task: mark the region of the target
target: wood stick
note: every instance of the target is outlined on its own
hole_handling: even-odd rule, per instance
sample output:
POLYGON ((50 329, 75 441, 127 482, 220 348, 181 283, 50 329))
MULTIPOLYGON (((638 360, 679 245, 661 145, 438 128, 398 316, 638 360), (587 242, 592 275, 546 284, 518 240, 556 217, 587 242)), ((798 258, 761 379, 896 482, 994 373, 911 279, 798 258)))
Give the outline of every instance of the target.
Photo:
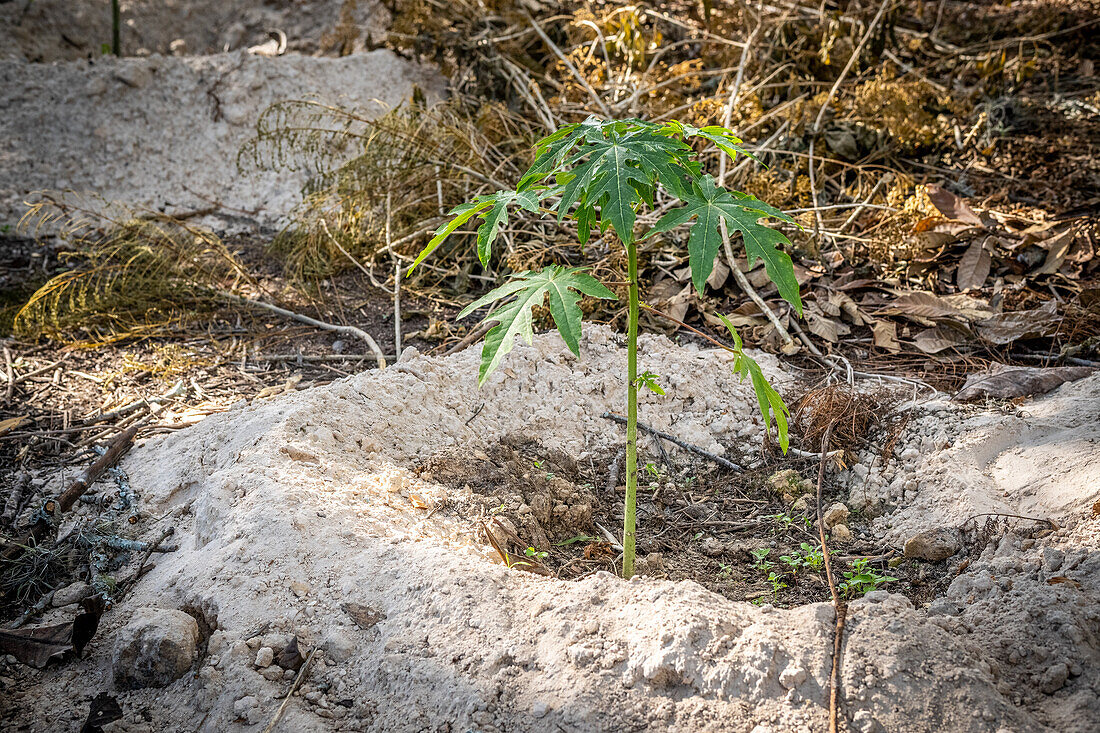
MULTIPOLYGON (((685 442, 674 436, 654 428, 638 420, 637 428, 657 437, 668 441, 682 448, 714 462, 730 470, 739 472, 743 469, 738 465, 720 456, 716 455, 694 445, 685 442)), ((625 425, 627 421, 625 417, 612 412, 604 412, 601 417, 625 425)))
POLYGON ((286 696, 270 722, 265 728, 263 733, 271 733, 282 716, 293 695, 299 687, 305 676, 319 647, 314 647, 310 652, 303 664, 296 678, 286 696))
POLYGON ((360 338, 365 341, 374 353, 380 370, 387 366, 385 356, 375 340, 368 333, 357 327, 338 325, 325 322, 261 301, 244 297, 224 291, 218 291, 219 295, 229 300, 243 304, 265 309, 277 314, 320 329, 360 338))
POLYGON ((85 472, 82 476, 75 481, 57 499, 57 510, 62 513, 70 510, 75 503, 106 470, 116 464, 132 446, 139 427, 135 426, 129 428, 113 439, 106 452, 95 461, 85 472))
POLYGON ((839 596, 831 567, 831 557, 826 540, 822 509, 822 490, 829 445, 833 423, 829 423, 822 439, 821 456, 818 473, 816 499, 817 523, 826 574, 836 614, 836 626, 834 635, 832 664, 830 678, 829 733, 838 733, 839 688, 840 684, 839 673, 844 625, 848 606, 839 596))
POLYGON ((7 381, 7 386, 4 401, 5 405, 10 404, 14 394, 15 383, 15 378, 14 371, 10 349, 5 346, 3 352, 5 363, 5 369, 7 381))

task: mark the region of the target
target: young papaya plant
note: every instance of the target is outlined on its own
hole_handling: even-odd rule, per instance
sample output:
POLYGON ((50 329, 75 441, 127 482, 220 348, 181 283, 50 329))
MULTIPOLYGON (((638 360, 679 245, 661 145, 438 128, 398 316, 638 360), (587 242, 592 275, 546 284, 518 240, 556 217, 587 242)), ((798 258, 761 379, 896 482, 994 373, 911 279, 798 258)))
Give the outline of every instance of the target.
MULTIPOLYGON (((780 294, 801 314, 799 291, 790 256, 777 247, 790 243, 782 233, 760 222, 765 217, 793 224, 791 217, 748 194, 725 189, 703 170, 690 140, 713 145, 729 156, 748 155, 730 130, 716 126, 698 128, 679 122, 656 123, 635 119, 605 121, 592 116, 584 122, 566 125, 537 143, 535 160, 514 189, 479 196, 451 210, 452 219, 441 225, 410 268, 410 272, 457 229, 476 216, 481 219, 476 238, 478 259, 487 267, 497 235, 515 209, 575 219, 582 246, 596 229, 603 235, 610 229, 626 249, 628 268, 628 325, 626 489, 623 540, 623 578, 632 577, 636 547, 637 419, 638 388, 655 386, 654 374, 639 375, 637 368, 637 336, 639 315, 638 241, 690 224, 688 251, 692 283, 701 294, 713 268, 726 229, 740 231, 750 266, 761 260, 780 294), (643 207, 668 209, 678 200, 682 205, 670 209, 641 237, 634 236, 638 211, 643 207)), ((481 386, 520 337, 532 343, 532 307, 549 301, 550 316, 569 349, 578 357, 582 315, 579 302, 583 296, 615 300, 615 294, 582 267, 549 266, 538 272, 522 272, 466 307, 457 317, 462 318, 487 305, 510 299, 484 316, 495 323, 484 338, 478 382, 481 386)), ((731 324, 726 321, 735 341, 735 371, 750 378, 768 431, 774 418, 782 450, 787 451, 787 410, 778 394, 767 382, 757 364, 741 350, 741 341, 731 324)))

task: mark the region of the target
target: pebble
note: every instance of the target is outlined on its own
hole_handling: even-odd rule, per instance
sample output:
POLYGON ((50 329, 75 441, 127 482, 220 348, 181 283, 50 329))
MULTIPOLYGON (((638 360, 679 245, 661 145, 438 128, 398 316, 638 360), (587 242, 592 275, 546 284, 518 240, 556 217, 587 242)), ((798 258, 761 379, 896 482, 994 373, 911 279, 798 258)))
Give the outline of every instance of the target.
POLYGON ((265 679, 271 681, 276 681, 282 679, 284 671, 282 668, 272 665, 261 670, 260 674, 265 679))
POLYGON ((780 674, 779 681, 785 688, 790 689, 796 688, 806 680, 808 675, 806 670, 798 666, 792 665, 783 670, 780 674))
POLYGON ((954 528, 940 527, 929 530, 922 531, 910 537, 904 544, 904 555, 909 558, 915 558, 930 561, 939 561, 947 559, 959 551, 960 544, 959 533, 954 528))
POLYGON ((842 503, 836 502, 829 506, 825 511, 823 515, 823 521, 826 528, 831 528, 837 525, 845 524, 849 516, 849 508, 842 503))
POLYGON ((264 646, 258 650, 254 661, 254 665, 259 668, 266 668, 272 664, 274 657, 274 651, 271 647, 264 646))
POLYGON ((844 524, 838 524, 831 529, 830 538, 839 543, 848 543, 852 541, 852 534, 849 528, 844 524))
POLYGON ((137 608, 129 623, 117 632, 112 657, 115 685, 123 690, 165 686, 185 675, 195 661, 200 634, 197 623, 192 616, 179 610, 152 608, 137 608))
POLYGON ((92 589, 90 585, 82 581, 78 581, 55 591, 51 602, 54 607, 62 607, 79 602, 92 593, 92 589))
POLYGON ((258 707, 259 703, 258 699, 253 696, 245 696, 235 701, 233 706, 234 714, 239 718, 246 718, 249 712, 254 708, 258 707))

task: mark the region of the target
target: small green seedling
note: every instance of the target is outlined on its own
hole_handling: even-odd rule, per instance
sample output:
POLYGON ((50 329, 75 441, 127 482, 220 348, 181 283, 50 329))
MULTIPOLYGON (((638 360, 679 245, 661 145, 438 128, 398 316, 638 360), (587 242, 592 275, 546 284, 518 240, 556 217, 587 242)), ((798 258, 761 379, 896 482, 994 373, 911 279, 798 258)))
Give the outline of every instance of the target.
POLYGON ((852 570, 843 573, 845 580, 839 586, 846 596, 861 596, 870 591, 875 590, 882 584, 896 581, 897 578, 882 574, 876 569, 869 567, 869 559, 865 558, 854 561, 852 570))
POLYGON ((778 574, 773 571, 769 573, 768 580, 772 584, 773 599, 778 599, 778 594, 780 590, 788 587, 786 583, 783 580, 783 576, 778 574))
POLYGON ((650 476, 655 478, 658 477, 660 472, 658 468, 655 464, 651 462, 647 462, 645 465, 645 470, 650 476))
POLYGON ((753 567, 763 572, 767 572, 775 565, 766 558, 770 552, 770 548, 759 548, 750 552, 755 561, 753 567))
POLYGON ((526 557, 536 558, 541 561, 548 557, 549 552, 543 551, 538 551, 533 547, 528 546, 524 553, 526 557))
POLYGON ((659 376, 648 370, 638 376, 635 382, 635 387, 644 387, 656 394, 663 396, 667 393, 659 385, 657 381, 659 376))
POLYGON ((734 569, 732 565, 724 563, 719 563, 720 567, 720 571, 717 576, 716 580, 722 580, 729 579, 732 575, 734 569))
POLYGON ((814 547, 807 543, 801 543, 800 548, 802 552, 802 561, 805 566, 812 571, 816 572, 821 570, 824 566, 824 558, 823 553, 820 547, 814 547))
POLYGON ((575 536, 554 544, 557 547, 568 546, 580 542, 590 542, 599 541, 598 538, 582 534, 575 536))
MULTIPOLYGON (((748 194, 725 189, 713 176, 704 173, 692 140, 713 145, 731 158, 747 154, 731 131, 718 125, 699 128, 676 121, 660 123, 636 119, 606 120, 590 117, 583 122, 565 125, 537 143, 535 160, 514 189, 479 195, 453 209, 408 270, 408 274, 457 230, 476 216, 482 220, 476 235, 476 250, 483 267, 490 264, 493 245, 514 209, 576 220, 580 245, 586 245, 594 230, 601 236, 612 232, 626 250, 628 285, 626 487, 623 530, 623 578, 632 577, 636 551, 638 385, 653 389, 657 382, 639 375, 637 366, 639 310, 638 242, 689 225, 688 256, 693 285, 701 296, 728 231, 740 231, 749 267, 761 260, 779 295, 801 315, 802 305, 790 255, 778 247, 790 243, 782 233, 760 222, 767 217, 797 226, 792 217, 748 194), (634 233, 642 208, 665 211, 640 238, 634 233)), ((461 319, 484 307, 496 305, 484 318, 497 323, 485 335, 477 384, 482 385, 512 349, 517 337, 532 342, 535 306, 548 302, 550 315, 568 348, 579 358, 583 296, 612 300, 618 297, 583 268, 552 264, 537 272, 525 271, 470 304, 458 315, 461 319)), ((782 450, 788 448, 787 409, 777 392, 768 384, 758 364, 743 352, 741 339, 731 323, 721 316, 735 342, 734 372, 751 379, 767 432, 774 421, 782 450)))
POLYGON ((798 570, 803 566, 803 558, 796 552, 789 555, 783 555, 779 558, 781 562, 788 566, 788 570, 793 574, 797 574, 798 570))
POLYGON ((784 532, 789 530, 795 522, 796 520, 788 514, 781 512, 776 514, 767 516, 779 525, 779 530, 784 532))

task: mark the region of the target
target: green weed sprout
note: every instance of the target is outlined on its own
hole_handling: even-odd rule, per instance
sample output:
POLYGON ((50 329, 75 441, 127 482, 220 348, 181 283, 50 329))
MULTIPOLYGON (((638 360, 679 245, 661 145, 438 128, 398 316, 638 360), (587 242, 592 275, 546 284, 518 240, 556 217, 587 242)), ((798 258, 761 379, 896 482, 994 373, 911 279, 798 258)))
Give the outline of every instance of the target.
MULTIPOLYGON (((628 268, 627 444, 622 577, 633 576, 636 541, 637 445, 637 388, 656 388, 656 380, 637 370, 637 337, 639 316, 638 241, 690 224, 688 251, 692 283, 702 293, 727 230, 740 231, 750 266, 762 260, 767 274, 782 296, 801 314, 799 290, 790 256, 777 246, 790 243, 782 233, 759 222, 767 217, 795 225, 793 218, 748 194, 725 189, 703 170, 696 151, 687 141, 710 143, 729 156, 748 155, 730 130, 716 126, 698 128, 679 122, 655 123, 636 119, 604 120, 592 116, 583 122, 565 125, 537 143, 535 161, 514 189, 484 194, 454 208, 413 263, 410 272, 452 234, 476 216, 482 219, 476 234, 476 250, 483 267, 489 264, 494 243, 514 209, 576 220, 581 245, 586 244, 595 229, 602 235, 611 230, 626 249, 628 268), (663 210, 669 198, 684 204, 667 212, 641 238, 634 235, 638 210, 660 203, 663 210)), ((472 303, 458 315, 461 319, 485 306, 504 301, 484 317, 497 323, 485 335, 478 378, 480 387, 521 337, 530 344, 533 333, 532 307, 548 301, 550 314, 567 347, 579 357, 582 296, 615 300, 617 296, 582 267, 548 266, 538 272, 524 271, 472 303)), ((774 419, 781 446, 787 449, 787 409, 776 391, 765 380, 758 364, 742 352, 741 338, 723 316, 735 342, 735 373, 751 379, 767 431, 774 419)))
POLYGON ((844 572, 845 581, 841 582, 839 588, 847 596, 861 596, 870 591, 875 590, 882 584, 896 581, 897 578, 885 575, 873 568, 869 567, 869 560, 865 558, 854 561, 852 570, 844 572))

